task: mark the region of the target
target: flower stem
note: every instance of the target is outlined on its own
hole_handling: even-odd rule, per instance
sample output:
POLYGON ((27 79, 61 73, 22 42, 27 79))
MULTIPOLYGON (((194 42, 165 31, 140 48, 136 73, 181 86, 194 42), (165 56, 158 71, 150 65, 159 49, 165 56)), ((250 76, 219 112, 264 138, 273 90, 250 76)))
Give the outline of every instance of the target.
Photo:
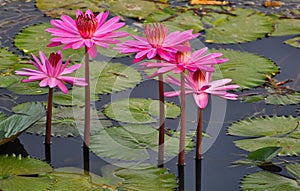
POLYGON ((160 125, 159 130, 159 139, 158 156, 158 166, 163 166, 164 158, 164 140, 165 122, 165 115, 164 98, 164 89, 163 74, 159 74, 158 76, 159 80, 159 97, 160 101, 159 110, 160 114, 159 125, 160 125))
POLYGON ((50 145, 51 141, 51 131, 52 115, 53 98, 53 88, 49 88, 48 99, 47 113, 46 126, 45 145, 50 145))
POLYGON ((198 113, 198 118, 197 133, 196 142, 197 140, 196 145, 196 159, 201 159, 202 157, 202 131, 203 131, 202 124, 202 110, 203 109, 199 108, 198 113))
POLYGON ((181 119, 180 126, 181 124, 180 133, 180 137, 179 150, 178 165, 180 166, 184 165, 185 161, 185 155, 184 157, 185 151, 185 143, 186 125, 186 104, 185 87, 184 74, 182 71, 180 78, 181 76, 181 119))
POLYGON ((90 86, 89 69, 89 55, 87 49, 87 47, 85 47, 85 80, 87 84, 87 86, 85 86, 85 120, 84 137, 84 145, 88 147, 89 147, 90 143, 90 86))

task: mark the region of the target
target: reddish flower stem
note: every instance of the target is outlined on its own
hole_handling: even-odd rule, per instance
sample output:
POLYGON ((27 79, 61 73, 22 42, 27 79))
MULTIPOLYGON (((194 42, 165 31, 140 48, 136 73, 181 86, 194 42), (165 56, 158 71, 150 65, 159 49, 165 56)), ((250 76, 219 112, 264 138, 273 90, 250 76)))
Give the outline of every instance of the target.
POLYGON ((202 131, 203 131, 202 124, 202 110, 203 109, 199 108, 198 113, 198 121, 197 130, 196 145, 196 159, 201 159, 202 157, 202 131))
POLYGON ((87 86, 85 86, 85 120, 84 137, 84 146, 89 147, 90 143, 90 86, 89 69, 89 55, 87 49, 87 47, 85 47, 85 80, 87 84, 87 86))
POLYGON ((184 153, 185 155, 185 143, 186 125, 186 103, 185 88, 184 73, 182 72, 180 77, 181 77, 181 113, 181 118, 180 127, 181 125, 180 132, 180 137, 179 150, 178 165, 180 166, 184 165, 185 158, 184 153))
POLYGON ((46 126, 45 145, 50 145, 51 141, 51 131, 52 115, 53 99, 53 88, 49 88, 48 99, 47 113, 46 126))
POLYGON ((164 89, 163 74, 159 74, 158 76, 159 80, 159 97, 160 101, 159 110, 160 114, 159 125, 160 125, 159 130, 159 139, 158 156, 158 166, 162 166, 164 161, 164 143, 165 119, 165 115, 164 98, 164 89))

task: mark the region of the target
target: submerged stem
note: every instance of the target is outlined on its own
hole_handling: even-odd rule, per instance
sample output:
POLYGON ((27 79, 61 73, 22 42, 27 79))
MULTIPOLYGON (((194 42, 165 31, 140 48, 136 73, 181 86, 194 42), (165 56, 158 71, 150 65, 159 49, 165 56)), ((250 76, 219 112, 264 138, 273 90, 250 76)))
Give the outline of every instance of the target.
POLYGON ((185 88, 184 73, 182 72, 180 76, 181 80, 181 115, 181 119, 180 126, 181 124, 180 133, 180 137, 179 150, 178 165, 180 166, 184 165, 185 161, 185 156, 184 158, 185 150, 185 143, 186 125, 186 103, 185 88))
POLYGON ((53 88, 50 88, 49 86, 48 100, 47 113, 46 126, 45 143, 47 145, 49 145, 51 142, 51 131, 52 115, 53 98, 53 88))
POLYGON ((202 110, 203 109, 199 108, 198 113, 198 121, 197 130, 196 145, 196 159, 201 159, 202 157, 202 131, 203 131, 202 124, 202 110))
POLYGON ((90 86, 89 69, 89 56, 88 51, 86 46, 85 49, 85 80, 87 84, 87 86, 85 86, 85 120, 84 137, 84 145, 88 147, 90 144, 90 86))
POLYGON ((164 99, 164 89, 163 74, 159 74, 158 76, 159 80, 159 97, 160 101, 159 108, 160 115, 159 126, 160 124, 159 131, 159 139, 158 156, 158 166, 162 166, 164 161, 164 140, 165 122, 165 116, 164 99))

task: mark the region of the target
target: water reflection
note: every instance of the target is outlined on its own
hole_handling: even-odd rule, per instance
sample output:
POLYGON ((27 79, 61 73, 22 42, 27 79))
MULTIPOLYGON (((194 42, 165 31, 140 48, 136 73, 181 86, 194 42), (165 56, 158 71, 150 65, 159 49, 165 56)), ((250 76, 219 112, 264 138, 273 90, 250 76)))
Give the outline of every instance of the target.
POLYGON ((89 175, 90 167, 90 157, 89 153, 90 151, 88 146, 84 143, 83 144, 83 157, 84 161, 83 159, 84 173, 87 175, 89 175))
POLYGON ((202 179, 202 159, 195 159, 195 164, 196 168, 195 172, 196 172, 195 178, 197 179, 195 181, 196 185, 196 191, 201 191, 202 179))
POLYGON ((184 185, 184 169, 185 165, 178 165, 178 189, 179 191, 183 191, 185 190, 184 185))
POLYGON ((44 144, 45 146, 45 161, 49 164, 51 164, 51 144, 44 144))

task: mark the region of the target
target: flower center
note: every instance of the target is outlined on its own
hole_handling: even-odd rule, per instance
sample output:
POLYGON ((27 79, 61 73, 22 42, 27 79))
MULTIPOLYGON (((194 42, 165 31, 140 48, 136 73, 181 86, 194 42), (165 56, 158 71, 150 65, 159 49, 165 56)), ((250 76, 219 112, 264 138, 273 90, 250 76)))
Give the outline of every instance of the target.
POLYGON ((193 74, 193 79, 196 85, 198 90, 202 90, 202 86, 203 88, 206 84, 204 72, 202 72, 202 71, 198 69, 199 70, 196 70, 193 74))
POLYGON ((61 57, 62 59, 61 54, 55 53, 51 53, 48 59, 49 63, 54 67, 52 68, 55 68, 57 64, 61 59, 61 57))
POLYGON ((161 47, 165 40, 168 31, 166 25, 162 23, 151 23, 153 24, 148 24, 144 26, 144 32, 146 36, 147 41, 155 48, 161 47))
POLYGON ((80 34, 83 38, 88 39, 92 38, 98 26, 98 22, 96 18, 93 14, 80 14, 76 19, 76 25, 78 29, 80 34))

